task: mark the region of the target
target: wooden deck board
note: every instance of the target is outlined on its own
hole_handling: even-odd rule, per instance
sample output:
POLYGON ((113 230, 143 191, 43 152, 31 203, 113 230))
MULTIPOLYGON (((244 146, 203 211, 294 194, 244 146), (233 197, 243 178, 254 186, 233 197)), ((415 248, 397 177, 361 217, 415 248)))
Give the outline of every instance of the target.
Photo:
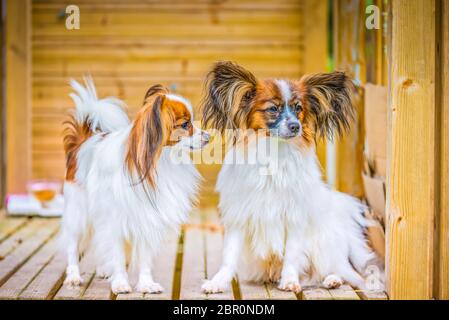
POLYGON ((298 299, 294 292, 288 292, 277 289, 277 286, 274 284, 268 284, 266 285, 265 285, 267 292, 268 290, 269 298, 272 300, 296 300, 298 299))
MULTIPOLYGON (((206 236, 205 242, 206 252, 206 279, 211 279, 218 271, 221 266, 222 260, 223 236, 223 232, 218 211, 214 208, 210 208, 208 209, 202 210, 202 221, 206 236)), ((212 294, 207 295, 207 300, 227 300, 238 299, 240 294, 240 289, 238 286, 238 282, 234 281, 224 293, 212 294)))
POLYGON ((34 255, 15 273, 10 277, 0 289, 0 299, 17 299, 21 293, 27 286, 41 271, 54 255, 56 251, 57 243, 56 245, 56 240, 57 239, 53 238, 46 244, 34 255))
POLYGON ((12 252, 18 247, 29 237, 35 233, 39 227, 44 225, 47 221, 44 219, 32 219, 30 223, 25 226, 9 236, 5 241, 0 244, 0 260, 3 260, 6 256, 12 252))
POLYGON ((57 252, 50 261, 31 283, 27 287, 24 291, 20 294, 19 299, 35 300, 43 300, 52 299, 61 286, 64 279, 65 270, 66 266, 66 259, 65 255, 60 252, 57 252))
MULTIPOLYGON (((217 231, 206 231, 205 245, 206 247, 206 278, 211 279, 218 271, 221 265, 222 256, 223 236, 221 232, 217 231)), ((207 299, 212 300, 231 300, 234 298, 231 285, 228 290, 222 293, 215 294, 211 294, 207 295, 207 299)))
POLYGON ((62 285, 59 291, 55 295, 54 299, 61 300, 70 300, 81 299, 84 293, 91 282, 95 274, 95 266, 91 251, 89 251, 81 258, 80 265, 80 270, 81 276, 83 281, 81 285, 77 287, 71 287, 64 285, 62 285))
POLYGON ((331 295, 334 300, 360 300, 359 296, 357 294, 352 288, 351 286, 347 285, 343 285, 339 288, 335 289, 330 289, 329 291, 331 295))
POLYGON ((304 288, 302 292, 301 293, 301 299, 304 300, 333 300, 333 298, 329 290, 322 288, 304 288))
POLYGON ((90 283, 84 294, 81 299, 86 300, 106 300, 115 299, 115 295, 112 293, 111 288, 110 282, 108 279, 102 278, 95 276, 90 283))
POLYGON ((36 227, 35 232, 33 232, 21 242, 19 244, 15 249, 2 260, 0 262, 0 286, 4 284, 25 262, 47 241, 53 236, 55 235, 59 225, 59 220, 50 219, 43 224, 39 223, 40 219, 35 225, 33 222, 29 225, 36 227))
POLYGON ((22 217, 10 217, 6 218, 0 219, 0 243, 1 243, 10 236, 17 230, 22 227, 30 221, 28 218, 22 217))
POLYGON ((175 269, 175 265, 176 257, 178 249, 178 242, 179 236, 176 234, 171 234, 167 240, 163 248, 163 254, 159 256, 155 263, 154 274, 153 274, 155 281, 161 284, 164 289, 163 293, 155 295, 151 294, 145 294, 145 299, 168 300, 172 298, 173 282, 175 269))
POLYGON ((193 300, 206 299, 207 295, 201 292, 201 285, 205 279, 205 257, 204 244, 205 236, 203 230, 194 227, 186 228, 184 238, 183 255, 180 298, 182 300, 193 300))
MULTIPOLYGON (((257 284, 244 281, 235 281, 232 289, 221 294, 207 295, 201 292, 201 285, 205 279, 211 278, 219 269, 221 262, 223 239, 218 217, 216 211, 201 215, 197 211, 192 215, 191 224, 184 228, 183 244, 179 244, 179 237, 171 234, 161 250, 165 253, 155 261, 154 278, 166 289, 163 294, 143 295, 138 293, 113 295, 110 289, 110 280, 95 277, 95 264, 90 250, 81 258, 80 267, 83 284, 78 288, 69 288, 62 285, 66 262, 64 256, 57 252, 57 240, 55 236, 59 225, 59 219, 31 218, 0 218, 0 252, 4 255, 0 261, 0 299, 55 299, 62 300, 85 299, 119 300, 142 299, 166 299, 177 298, 177 291, 180 299, 253 299, 257 300, 276 299, 298 299, 295 294, 278 290, 274 284, 257 284), (179 270, 175 277, 175 268, 179 270)), ((338 289, 328 290, 322 288, 306 287, 298 297, 304 300, 330 300, 367 299, 378 300, 389 299, 384 292, 369 292, 355 291, 347 284, 338 289)))
MULTIPOLYGON (((116 296, 116 300, 146 300, 151 298, 147 297, 146 299, 145 295, 139 292, 133 291, 133 292, 126 294, 119 294, 116 296)), ((156 294, 153 296, 157 296, 156 294)))
POLYGON ((383 291, 367 291, 357 290, 358 295, 364 300, 388 300, 388 298, 387 294, 383 291))
POLYGON ((257 284, 252 282, 244 281, 239 281, 240 292, 242 301, 243 300, 266 300, 270 299, 269 291, 268 290, 265 284, 257 284))
POLYGON ((160 294, 143 294, 136 292, 129 294, 118 294, 116 300, 139 300, 143 299, 148 300, 168 300, 172 298, 173 281, 175 269, 175 264, 178 247, 178 235, 175 233, 171 233, 163 245, 163 250, 159 251, 162 253, 155 259, 153 275, 155 281, 161 284, 165 291, 160 294))

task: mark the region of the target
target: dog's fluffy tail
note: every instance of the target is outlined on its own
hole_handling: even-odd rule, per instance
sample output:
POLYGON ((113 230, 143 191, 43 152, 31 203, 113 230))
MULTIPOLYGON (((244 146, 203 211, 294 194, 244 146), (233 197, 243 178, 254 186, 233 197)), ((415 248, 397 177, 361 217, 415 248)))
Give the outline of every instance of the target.
POLYGON ((115 131, 127 126, 128 126, 129 122, 125 104, 120 100, 113 97, 109 97, 102 99, 98 99, 95 87, 92 78, 89 76, 84 78, 85 86, 72 79, 70 83, 75 92, 70 94, 70 96, 74 101, 76 108, 74 118, 78 124, 82 124, 87 123, 90 129, 94 132, 102 132, 107 133, 115 131))
POLYGON ((95 133, 109 133, 128 126, 130 122, 127 114, 125 105, 121 100, 111 97, 102 99, 98 99, 95 87, 91 77, 84 77, 85 87, 75 80, 71 80, 71 85, 75 92, 70 94, 75 104, 75 111, 65 123, 64 138, 64 147, 66 158, 66 180, 73 180, 76 166, 76 157, 81 145, 95 133))

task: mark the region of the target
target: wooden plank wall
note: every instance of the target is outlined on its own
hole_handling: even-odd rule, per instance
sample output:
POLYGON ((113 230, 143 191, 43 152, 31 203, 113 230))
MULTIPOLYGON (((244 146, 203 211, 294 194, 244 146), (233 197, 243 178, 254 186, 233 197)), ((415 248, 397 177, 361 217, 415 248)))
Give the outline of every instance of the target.
POLYGON ((442 13, 443 2, 447 11, 447 1, 433 0, 394 0, 392 4, 391 56, 389 125, 390 129, 389 161, 387 179, 387 274, 389 295, 393 299, 427 299, 448 297, 447 270, 447 219, 447 187, 448 183, 447 166, 447 95, 447 12, 442 13), (442 71, 446 72, 446 77, 442 76, 442 71), (442 28, 443 22, 446 29, 442 28))
MULTIPOLYGON (((365 0, 365 6, 372 4, 376 6, 379 10, 380 25, 380 29, 365 29, 365 46, 366 68, 366 82, 383 86, 388 86, 388 57, 387 53, 388 49, 388 32, 389 22, 388 21, 389 7, 390 0, 365 0)), ((365 20, 368 16, 368 14, 364 14, 365 20)), ((369 14, 373 14, 371 10, 369 14)))
MULTIPOLYGON (((66 30, 64 14, 66 1, 33 1, 32 22, 32 60, 33 64, 32 97, 32 177, 37 178, 62 178, 64 167, 61 138, 61 123, 72 103, 68 96, 70 90, 66 83, 72 77, 79 79, 87 72, 93 74, 100 96, 115 95, 125 100, 131 108, 131 115, 140 106, 144 93, 151 84, 161 83, 189 98, 196 107, 202 92, 202 81, 214 61, 222 59, 236 60, 261 77, 281 77, 298 78, 303 72, 303 52, 305 48, 302 22, 303 16, 303 2, 291 0, 274 1, 270 0, 255 1, 251 0, 208 1, 200 0, 182 1, 178 0, 145 2, 134 0, 129 1, 79 0, 81 26, 79 30, 66 30)), ((212 170, 206 178, 213 183, 213 178, 217 171, 212 170)))
MULTIPOLYGON (((303 24, 302 29, 308 31, 303 33, 304 41, 306 45, 303 51, 302 62, 301 68, 305 74, 324 72, 329 71, 327 66, 329 53, 328 52, 328 16, 329 4, 327 0, 304 0, 299 2, 303 5, 302 10, 305 13, 302 22, 303 24)), ((326 166, 326 140, 319 140, 317 143, 317 154, 324 173, 326 166)))
POLYGON ((22 192, 26 191, 26 184, 31 174, 31 116, 30 93, 30 82, 31 78, 30 71, 31 56, 30 52, 30 24, 31 4, 30 0, 18 0, 16 1, 7 1, 6 6, 6 42, 5 46, 6 56, 6 64, 7 68, 6 73, 5 84, 8 91, 6 95, 6 115, 5 119, 6 129, 6 149, 7 161, 6 175, 7 192, 22 192))
POLYGON ((348 134, 335 141, 336 149, 336 170, 335 187, 339 190, 361 198, 364 196, 363 184, 361 175, 363 166, 363 152, 365 140, 364 107, 364 84, 371 83, 386 86, 388 81, 388 70, 387 43, 389 22, 388 15, 390 0, 334 0, 333 5, 333 39, 334 69, 343 71, 352 76, 359 87, 359 99, 357 103, 357 118, 348 134), (372 12, 367 13, 366 10, 369 5, 376 5, 379 15, 379 29, 368 30, 365 24, 367 19, 372 12))
POLYGON ((389 31, 390 25, 389 20, 389 16, 391 5, 391 0, 374 0, 374 4, 380 9, 381 15, 381 30, 376 30, 375 35, 376 39, 375 43, 376 61, 376 79, 375 83, 380 85, 387 86, 388 84, 388 70, 389 65, 388 56, 389 31))
MULTIPOLYGON (((347 72, 351 76, 360 84, 364 84, 366 79, 365 56, 365 18, 365 1, 361 0, 333 0, 334 54, 334 69, 347 72)), ((353 195, 359 197, 363 197, 362 171, 363 149, 364 137, 363 130, 364 126, 363 121, 363 100, 362 97, 357 105, 357 119, 353 124, 349 133, 345 134, 342 138, 336 140, 336 176, 335 187, 339 190, 353 195)))

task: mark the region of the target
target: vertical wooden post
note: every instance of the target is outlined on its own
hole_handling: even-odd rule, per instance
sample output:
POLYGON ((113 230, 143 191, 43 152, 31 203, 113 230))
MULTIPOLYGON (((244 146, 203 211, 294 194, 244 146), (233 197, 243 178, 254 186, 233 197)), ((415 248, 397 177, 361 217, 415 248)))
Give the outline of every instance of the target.
POLYGON ((31 96, 30 92, 31 88, 30 84, 31 78, 30 70, 31 60, 30 32, 31 16, 31 4, 30 0, 8 0, 6 4, 6 116, 6 151, 7 155, 6 168, 6 178, 7 192, 22 192, 26 191, 26 183, 30 177, 31 167, 31 137, 30 102, 31 96))
MULTIPOLYGON (((305 74, 324 72, 327 72, 328 48, 328 2, 325 0, 320 1, 312 0, 306 0, 301 2, 303 5, 303 10, 304 14, 302 27, 304 31, 304 43, 307 44, 305 51, 304 49, 303 64, 302 68, 305 74)), ((326 140, 321 140, 317 142, 317 154, 321 165, 324 171, 326 167, 326 140)))
MULTIPOLYGON (((364 35, 365 29, 365 10, 364 1, 360 0, 334 0, 334 55, 335 69, 347 72, 361 84, 365 82, 364 35)), ((346 192, 358 197, 363 197, 363 185, 361 176, 363 163, 363 144, 364 140, 363 127, 363 97, 358 104, 358 112, 356 121, 352 126, 351 131, 342 138, 336 142, 336 188, 342 192, 346 192)))
POLYGON ((438 285, 436 292, 436 298, 449 300, 449 0, 443 0, 442 4, 440 20, 441 26, 441 40, 440 50, 441 54, 439 75, 441 83, 441 113, 440 111, 441 122, 440 129, 441 127, 440 146, 440 163, 441 167, 440 182, 440 203, 439 236, 439 240, 438 285))
POLYGON ((4 4, 2 1, 0 4, 0 57, 1 61, 0 66, 0 209, 3 208, 4 203, 5 189, 5 148, 4 131, 5 125, 4 112, 5 108, 4 101, 4 21, 3 17, 4 9, 4 4))
POLYGON ((386 47, 387 40, 388 31, 387 33, 388 10, 389 5, 386 0, 374 0, 374 4, 378 7, 381 14, 380 20, 381 24, 381 28, 375 31, 375 46, 376 68, 375 66, 376 74, 376 79, 375 83, 386 87, 388 80, 388 65, 386 47))
POLYGON ((435 85, 437 72, 436 29, 436 0, 394 0, 392 6, 391 62, 390 85, 389 132, 387 188, 387 288, 391 299, 431 299, 433 294, 434 260, 434 225, 437 208, 438 189, 437 184, 438 142, 437 121, 439 117, 435 85))

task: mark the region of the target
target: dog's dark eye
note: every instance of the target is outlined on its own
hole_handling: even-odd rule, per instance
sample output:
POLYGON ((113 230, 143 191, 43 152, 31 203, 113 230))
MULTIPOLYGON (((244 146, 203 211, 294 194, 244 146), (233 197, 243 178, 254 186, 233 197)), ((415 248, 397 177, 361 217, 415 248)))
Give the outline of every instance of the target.
POLYGON ((300 103, 296 103, 293 107, 293 108, 295 112, 299 112, 302 111, 302 105, 300 103))
POLYGON ((181 128, 185 130, 189 130, 191 125, 190 122, 191 121, 187 121, 181 124, 181 128))
POLYGON ((277 113, 279 110, 280 109, 276 106, 272 106, 269 108, 265 110, 268 112, 273 113, 277 113))

